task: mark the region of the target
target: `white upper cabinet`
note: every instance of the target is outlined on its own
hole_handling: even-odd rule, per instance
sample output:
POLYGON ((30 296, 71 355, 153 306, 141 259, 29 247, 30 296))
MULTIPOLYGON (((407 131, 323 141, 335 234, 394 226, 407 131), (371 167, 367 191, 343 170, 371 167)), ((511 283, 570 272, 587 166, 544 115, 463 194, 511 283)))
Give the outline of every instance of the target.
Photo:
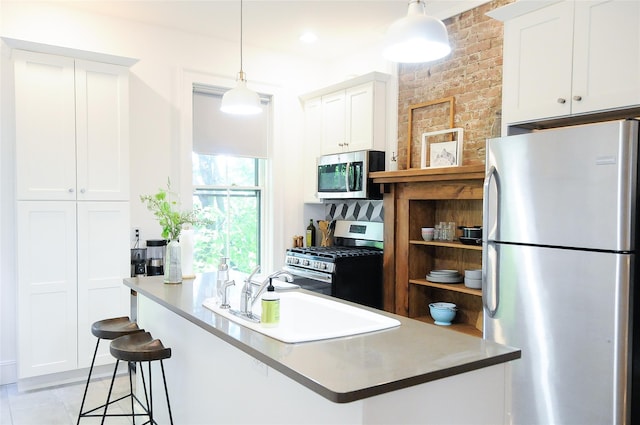
POLYGON ((377 72, 373 72, 300 96, 305 108, 305 143, 320 143, 319 155, 361 150, 377 150, 384 151, 386 142, 386 100, 387 82, 391 76, 377 72))
POLYGON ((123 66, 94 62, 47 54, 14 50, 15 88, 17 196, 18 200, 129 200, 129 187, 128 68, 123 66))
POLYGON ((371 149, 385 151, 385 131, 386 127, 385 114, 385 82, 373 81, 323 96, 322 97, 322 146, 321 153, 326 154, 371 149))
MULTIPOLYGON (((503 121, 508 124, 526 122, 630 107, 640 105, 640 2, 620 0, 601 1, 562 1, 513 17, 499 9, 490 14, 505 21, 503 84, 503 121)), ((516 2, 501 9, 512 10, 522 8, 521 2, 516 2)), ((529 2, 531 8, 545 4, 529 2)))

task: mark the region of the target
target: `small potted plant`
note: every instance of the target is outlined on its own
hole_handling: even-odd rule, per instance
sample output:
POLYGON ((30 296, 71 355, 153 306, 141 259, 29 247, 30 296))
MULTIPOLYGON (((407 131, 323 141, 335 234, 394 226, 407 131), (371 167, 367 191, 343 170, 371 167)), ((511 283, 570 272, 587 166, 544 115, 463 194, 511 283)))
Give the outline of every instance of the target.
POLYGON ((167 179, 167 189, 159 189, 155 195, 141 195, 140 200, 145 203, 148 209, 153 212, 162 228, 161 237, 168 240, 168 244, 166 250, 164 270, 164 283, 182 283, 181 254, 179 240, 184 225, 198 223, 199 221, 194 211, 180 211, 177 194, 171 191, 170 179, 167 179))

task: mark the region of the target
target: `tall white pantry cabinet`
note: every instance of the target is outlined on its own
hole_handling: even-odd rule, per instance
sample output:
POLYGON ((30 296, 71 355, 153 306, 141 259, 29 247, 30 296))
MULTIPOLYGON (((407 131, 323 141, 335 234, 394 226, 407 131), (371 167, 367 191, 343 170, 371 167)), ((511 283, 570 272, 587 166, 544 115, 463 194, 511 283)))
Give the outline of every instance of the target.
MULTIPOLYGON (((129 244, 129 179, 128 70, 126 66, 29 51, 13 50, 15 96, 18 304, 18 380, 90 366, 96 339, 89 330, 94 321, 129 314, 129 292, 122 283, 122 279, 130 275, 129 244)), ((102 344, 95 364, 104 364, 112 361, 107 344, 102 344)))

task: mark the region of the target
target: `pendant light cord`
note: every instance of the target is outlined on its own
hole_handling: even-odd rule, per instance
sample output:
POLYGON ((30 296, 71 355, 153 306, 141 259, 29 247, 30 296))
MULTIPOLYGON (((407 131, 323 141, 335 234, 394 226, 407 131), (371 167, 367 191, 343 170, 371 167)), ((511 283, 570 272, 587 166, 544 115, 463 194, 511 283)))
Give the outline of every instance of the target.
POLYGON ((240 78, 244 78, 243 67, 243 0, 240 0, 240 72, 242 77, 240 78))

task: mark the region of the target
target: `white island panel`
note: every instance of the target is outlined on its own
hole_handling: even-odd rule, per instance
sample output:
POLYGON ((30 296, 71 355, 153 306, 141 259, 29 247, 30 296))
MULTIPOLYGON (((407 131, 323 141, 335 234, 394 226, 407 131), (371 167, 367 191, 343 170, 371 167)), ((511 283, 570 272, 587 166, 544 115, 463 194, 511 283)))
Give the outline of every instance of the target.
MULTIPOLYGON (((402 346, 388 346, 383 351, 371 348, 366 341, 384 336, 393 342, 401 329, 388 334, 378 333, 367 336, 350 337, 299 344, 285 344, 265 336, 215 314, 201 305, 201 299, 209 293, 206 287, 198 284, 164 285, 158 278, 157 283, 142 281, 141 289, 151 289, 149 297, 138 291, 138 324, 172 349, 172 357, 165 362, 170 399, 175 423, 204 424, 421 424, 505 424, 505 375, 510 367, 507 361, 482 367, 472 366, 477 360, 477 353, 453 350, 440 358, 442 369, 432 371, 437 377, 424 382, 423 365, 411 356, 404 356, 402 346), (370 395, 376 384, 369 383, 360 390, 352 390, 342 398, 339 393, 350 383, 358 387, 364 373, 375 379, 388 366, 390 352, 397 352, 396 361, 404 364, 396 370, 404 372, 392 379, 380 379, 379 386, 387 388, 376 395, 370 395), (349 370, 349 361, 336 356, 335 344, 342 346, 345 353, 353 352, 360 366, 349 370), (344 382, 334 388, 320 376, 335 377, 337 370, 344 382), (346 398, 354 401, 334 402, 346 398), (187 304, 193 311, 185 312, 187 304)), ((154 410, 162 422, 167 420, 160 369, 154 365, 154 410)), ((428 333, 432 330, 440 332, 437 326, 418 323, 428 333)), ((400 318, 408 329, 415 323, 410 319, 400 318)), ((441 350, 429 346, 425 343, 424 350, 441 350)), ((457 333, 452 332, 454 348, 457 333)))

